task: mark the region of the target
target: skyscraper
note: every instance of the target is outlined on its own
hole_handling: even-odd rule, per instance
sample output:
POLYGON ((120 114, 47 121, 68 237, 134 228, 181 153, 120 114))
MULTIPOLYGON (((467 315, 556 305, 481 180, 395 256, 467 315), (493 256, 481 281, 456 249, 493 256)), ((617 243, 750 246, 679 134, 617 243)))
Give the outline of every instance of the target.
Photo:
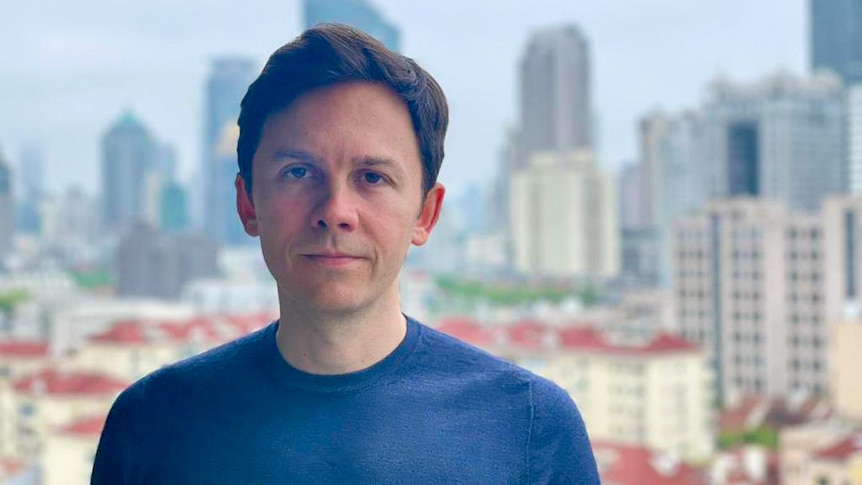
POLYGON ((810 0, 810 60, 812 69, 830 69, 839 75, 846 85, 862 83, 862 0, 810 0))
POLYGON ((588 41, 580 29, 573 25, 539 30, 530 39, 520 63, 520 152, 527 157, 534 152, 551 150, 561 152, 593 148, 591 65, 588 41))
POLYGON ((39 208, 44 192, 44 180, 42 152, 38 144, 31 142, 25 145, 21 152, 19 176, 17 186, 21 188, 17 192, 18 205, 16 211, 16 225, 23 233, 36 234, 41 233, 41 220, 39 208))
POLYGON ((848 169, 848 191, 853 194, 862 194, 862 83, 854 85, 847 88, 847 147, 848 169))
POLYGON ((320 23, 340 23, 348 25, 365 32, 378 40, 391 50, 400 51, 400 35, 398 30, 392 23, 385 19, 379 11, 366 0, 303 0, 304 29, 308 29, 320 23))
POLYGON ((13 205, 12 176, 10 166, 4 159, 2 153, 0 153, 0 261, 12 251, 12 238, 14 231, 14 212, 13 205))
POLYGON ((707 194, 716 197, 745 195, 769 198, 780 201, 792 211, 816 211, 825 196, 846 191, 846 103, 839 79, 828 73, 819 74, 811 79, 800 79, 785 73, 777 73, 753 84, 738 84, 722 80, 713 82, 704 108, 702 166, 706 170, 707 194))
POLYGON ((233 195, 234 177, 238 171, 234 144, 232 159, 232 169, 226 170, 223 166, 225 162, 223 154, 219 155, 219 143, 226 130, 231 130, 236 127, 241 101, 255 75, 255 63, 252 59, 233 57, 221 57, 213 61, 210 75, 207 81, 204 123, 204 137, 202 173, 204 181, 202 213, 205 233, 216 241, 222 244, 228 244, 226 233, 219 228, 224 227, 226 221, 236 220, 233 195))
POLYGON ((144 217, 145 213, 145 200, 148 182, 151 176, 156 144, 148 130, 134 114, 127 110, 109 128, 102 140, 102 185, 104 222, 108 228, 118 229, 144 217))

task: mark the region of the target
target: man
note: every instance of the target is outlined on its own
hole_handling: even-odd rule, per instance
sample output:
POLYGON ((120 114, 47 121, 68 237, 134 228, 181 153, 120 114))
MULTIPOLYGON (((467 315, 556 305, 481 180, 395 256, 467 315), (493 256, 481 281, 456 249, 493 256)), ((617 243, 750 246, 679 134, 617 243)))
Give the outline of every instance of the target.
POLYGON ((412 60, 389 51, 367 35, 341 25, 321 25, 276 51, 242 100, 236 185, 238 214, 247 233, 260 238, 264 258, 277 283, 281 317, 263 330, 149 375, 121 394, 110 411, 96 456, 92 480, 93 484, 438 483, 598 483, 597 471, 583 422, 569 395, 550 382, 403 316, 399 304, 398 275, 410 245, 424 245, 438 220, 445 190, 437 181, 449 111, 438 83, 412 60))

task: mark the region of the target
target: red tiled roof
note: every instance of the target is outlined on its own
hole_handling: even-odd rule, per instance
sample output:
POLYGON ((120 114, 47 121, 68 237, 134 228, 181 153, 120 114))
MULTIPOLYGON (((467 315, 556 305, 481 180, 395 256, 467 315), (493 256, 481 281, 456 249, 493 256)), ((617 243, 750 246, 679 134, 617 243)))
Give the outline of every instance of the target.
POLYGON ((508 342, 513 345, 526 348, 541 348, 546 347, 550 339, 554 338, 554 331, 550 328, 538 321, 534 320, 522 320, 506 327, 508 342))
POLYGON ((49 348, 47 343, 30 341, 2 341, 0 344, 0 357, 36 358, 47 357, 49 348))
POLYGON ((672 459, 667 455, 663 455, 642 447, 608 442, 594 441, 593 446, 601 477, 603 483, 612 483, 616 485, 703 485, 707 483, 706 478, 696 469, 677 460, 672 459))
POLYGON ((119 321, 106 331, 90 337, 91 342, 117 345, 144 345, 161 342, 180 343, 196 339, 211 343, 221 343, 248 334, 265 326, 273 320, 273 314, 260 314, 221 316, 200 316, 178 320, 127 320, 119 321))
POLYGON ((85 437, 97 437, 101 434, 105 424, 106 416, 102 415, 100 416, 94 416, 80 419, 60 428, 59 433, 85 437))
POLYGON ((777 429, 812 422, 818 422, 828 418, 833 415, 833 408, 824 397, 812 396, 800 400, 766 396, 762 395, 747 395, 735 405, 722 410, 719 415, 719 429, 723 432, 733 433, 764 426, 777 429))
POLYGON ((494 332, 492 330, 482 326, 476 321, 471 319, 458 317, 445 319, 437 326, 437 330, 476 346, 488 346, 493 344, 495 340, 494 332))
POLYGON ((815 457, 820 459, 843 462, 856 455, 862 455, 862 431, 858 431, 826 448, 820 450, 815 453, 815 457))
POLYGON ((103 374, 88 372, 59 372, 55 370, 48 370, 17 380, 13 387, 18 392, 29 394, 35 394, 42 393, 52 395, 100 395, 118 393, 125 389, 129 383, 120 380, 103 374))

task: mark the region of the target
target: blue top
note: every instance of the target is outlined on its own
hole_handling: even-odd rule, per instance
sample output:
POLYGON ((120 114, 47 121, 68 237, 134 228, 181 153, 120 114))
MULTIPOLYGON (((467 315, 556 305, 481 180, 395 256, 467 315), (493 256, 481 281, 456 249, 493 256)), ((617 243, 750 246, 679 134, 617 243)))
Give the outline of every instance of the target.
POLYGON ((387 357, 368 369, 344 375, 313 375, 289 366, 276 347, 277 322, 242 338, 150 374, 128 388, 117 399, 108 416, 95 459, 92 484, 264 484, 345 483, 380 484, 411 483, 434 484, 464 483, 599 484, 597 469, 582 418, 568 394, 549 381, 408 318, 406 339, 387 357))

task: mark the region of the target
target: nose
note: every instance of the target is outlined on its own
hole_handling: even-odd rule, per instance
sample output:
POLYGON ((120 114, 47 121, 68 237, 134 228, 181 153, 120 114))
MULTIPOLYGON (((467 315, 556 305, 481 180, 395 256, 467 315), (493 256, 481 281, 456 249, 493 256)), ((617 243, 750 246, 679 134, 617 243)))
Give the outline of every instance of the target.
POLYGON ((347 184, 340 184, 333 181, 328 184, 315 208, 312 212, 310 222, 313 228, 328 230, 337 230, 349 232, 356 229, 358 218, 354 195, 347 184))

